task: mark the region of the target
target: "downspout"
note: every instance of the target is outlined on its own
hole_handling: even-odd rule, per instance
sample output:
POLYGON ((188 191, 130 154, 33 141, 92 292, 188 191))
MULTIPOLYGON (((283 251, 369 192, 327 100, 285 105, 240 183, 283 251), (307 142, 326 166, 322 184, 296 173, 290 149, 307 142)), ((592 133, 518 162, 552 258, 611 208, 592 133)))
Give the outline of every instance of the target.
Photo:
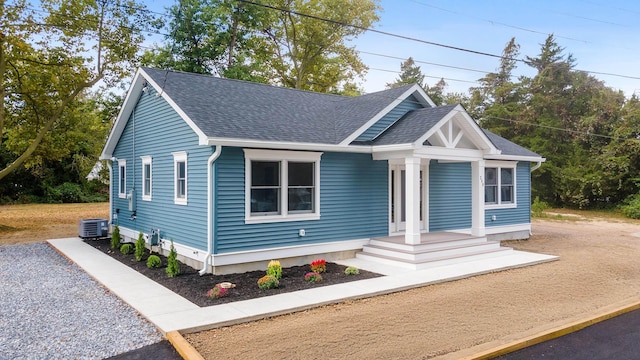
POLYGON ((213 218, 215 215, 215 209, 213 205, 214 186, 213 181, 215 178, 215 167, 214 163, 220 155, 223 147, 219 144, 212 155, 208 158, 207 169, 207 252, 203 264, 203 268, 199 271, 199 275, 201 276, 206 274, 209 266, 213 266, 213 241, 214 223, 213 218))
POLYGON ((536 170, 541 166, 542 162, 541 160, 539 161, 538 161, 536 165, 533 165, 535 166, 531 168, 530 172, 532 172, 536 170))
POLYGON ((115 161, 115 157, 113 157, 105 162, 107 162, 107 164, 109 172, 109 224, 113 224, 113 179, 112 162, 115 161))
MULTIPOLYGON (((542 160, 539 160, 536 165, 533 166, 530 171, 531 173, 536 170, 541 166, 542 162, 542 160)), ((531 227, 530 230, 529 235, 531 236, 533 235, 531 227)))

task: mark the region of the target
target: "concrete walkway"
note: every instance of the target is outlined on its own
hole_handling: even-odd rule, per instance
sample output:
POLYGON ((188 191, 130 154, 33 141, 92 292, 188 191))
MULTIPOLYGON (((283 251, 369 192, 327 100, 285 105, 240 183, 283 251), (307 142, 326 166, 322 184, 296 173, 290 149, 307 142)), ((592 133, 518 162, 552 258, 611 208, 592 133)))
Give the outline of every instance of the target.
POLYGON ((163 332, 178 331, 182 334, 241 323, 316 307, 349 299, 364 298, 482 274, 557 260, 556 256, 514 251, 506 255, 459 264, 431 268, 423 270, 411 270, 355 259, 348 259, 337 263, 383 274, 380 278, 369 279, 311 289, 201 308, 159 284, 85 243, 80 238, 67 238, 47 241, 55 248, 145 317, 163 332))

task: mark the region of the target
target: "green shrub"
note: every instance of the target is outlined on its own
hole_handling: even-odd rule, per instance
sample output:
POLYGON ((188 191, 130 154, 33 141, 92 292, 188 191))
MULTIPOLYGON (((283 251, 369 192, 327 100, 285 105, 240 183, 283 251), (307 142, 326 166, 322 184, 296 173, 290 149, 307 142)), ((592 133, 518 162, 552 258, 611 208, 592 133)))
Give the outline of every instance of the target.
POLYGON ((180 274, 180 266, 178 261, 177 260, 177 253, 173 244, 173 241, 171 241, 170 253, 167 259, 167 266, 166 270, 168 277, 172 278, 180 274))
POLYGON ((280 279, 282 276, 282 268, 280 262, 277 260, 271 260, 268 265, 266 272, 267 276, 268 275, 274 276, 276 279, 280 279))
POLYGON ((540 217, 542 216, 544 211, 550 208, 550 206, 545 202, 540 200, 538 196, 537 195, 531 206, 531 211, 533 216, 536 217, 540 217))
POLYGON ((162 262, 159 256, 155 255, 150 255, 147 260, 146 264, 148 268, 159 268, 162 264, 162 262))
POLYGON ((323 279, 320 273, 314 272, 307 272, 309 273, 305 274, 305 280, 309 282, 318 283, 322 281, 323 279))
POLYGON ((279 285, 279 280, 273 276, 269 275, 265 275, 259 279, 257 283, 259 288, 263 290, 271 289, 273 288, 277 288, 279 285))
POLYGON ((116 226, 113 231, 110 244, 112 250, 113 248, 114 250, 120 247, 121 236, 120 233, 119 228, 120 227, 116 226))
POLYGON ((131 244, 127 243, 126 244, 122 244, 120 248, 120 252, 125 255, 129 254, 133 252, 133 247, 131 244))
POLYGON ((145 252, 146 248, 145 243, 142 232, 140 232, 137 240, 135 243, 135 254, 134 254, 137 261, 141 261, 143 259, 145 252))
POLYGON ((359 269, 353 266, 350 266, 346 268, 344 272, 347 275, 358 275, 359 273, 359 269))
POLYGON ((46 188, 46 196, 49 201, 57 203, 77 203, 84 202, 84 196, 82 188, 79 184, 68 182, 62 184, 54 187, 46 188))
POLYGON ((640 192, 639 194, 635 194, 628 197, 625 201, 625 205, 621 205, 620 209, 625 216, 631 218, 636 219, 640 219, 640 192))

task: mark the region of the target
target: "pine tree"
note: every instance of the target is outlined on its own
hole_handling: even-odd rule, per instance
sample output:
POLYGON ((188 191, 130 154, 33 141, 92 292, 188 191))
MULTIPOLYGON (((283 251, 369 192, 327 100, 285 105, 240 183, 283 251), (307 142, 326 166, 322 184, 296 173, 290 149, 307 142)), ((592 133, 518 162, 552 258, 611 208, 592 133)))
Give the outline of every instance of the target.
POLYGON ((401 72, 395 82, 386 84, 387 89, 399 87, 404 85, 413 84, 417 83, 420 86, 424 88, 424 81, 425 75, 421 72, 420 66, 416 65, 414 60, 410 56, 406 61, 402 62, 400 66, 401 72))

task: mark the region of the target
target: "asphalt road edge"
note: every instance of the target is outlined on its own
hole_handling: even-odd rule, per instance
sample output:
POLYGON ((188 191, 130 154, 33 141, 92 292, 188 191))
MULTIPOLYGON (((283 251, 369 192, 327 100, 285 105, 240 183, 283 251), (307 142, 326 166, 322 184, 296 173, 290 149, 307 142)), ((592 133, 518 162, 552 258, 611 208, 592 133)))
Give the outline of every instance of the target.
POLYGON ((166 335, 167 340, 171 343, 176 350, 184 360, 205 360, 196 349, 177 331, 168 331, 166 335))
POLYGON ((503 355, 543 342, 550 340, 575 332, 592 325, 615 317, 626 313, 640 309, 640 301, 635 302, 585 319, 550 329, 537 334, 525 337, 521 339, 497 346, 493 348, 477 353, 473 355, 461 358, 461 360, 482 360, 491 359, 503 355))

